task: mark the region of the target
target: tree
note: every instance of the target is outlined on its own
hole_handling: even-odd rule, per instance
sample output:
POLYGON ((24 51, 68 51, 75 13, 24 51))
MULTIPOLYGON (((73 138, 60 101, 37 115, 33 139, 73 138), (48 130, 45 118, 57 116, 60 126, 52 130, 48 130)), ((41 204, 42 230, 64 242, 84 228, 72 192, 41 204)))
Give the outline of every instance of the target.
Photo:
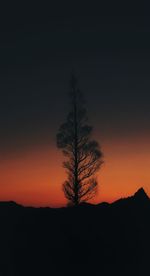
POLYGON ((66 122, 61 125, 58 132, 57 137, 57 144, 58 148, 62 149, 63 153, 66 157, 63 163, 63 167, 67 170, 68 178, 63 185, 63 189, 65 196, 71 204, 76 205, 80 204, 80 203, 91 199, 96 194, 98 185, 95 174, 100 168, 103 162, 102 157, 103 155, 100 149, 98 142, 90 139, 92 132, 92 127, 87 124, 87 112, 85 107, 85 103, 82 92, 78 88, 76 78, 72 75, 70 85, 71 90, 70 93, 70 98, 71 110, 68 115, 66 122))

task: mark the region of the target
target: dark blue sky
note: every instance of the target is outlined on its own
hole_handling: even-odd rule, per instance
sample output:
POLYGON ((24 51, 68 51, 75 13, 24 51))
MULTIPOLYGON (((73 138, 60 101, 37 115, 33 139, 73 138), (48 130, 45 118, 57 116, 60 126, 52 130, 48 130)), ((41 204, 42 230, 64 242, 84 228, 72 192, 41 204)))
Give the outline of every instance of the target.
POLYGON ((76 72, 81 88, 85 95, 91 120, 101 134, 103 139, 115 135, 128 136, 131 132, 135 135, 149 135, 150 102, 150 16, 126 15, 115 15, 115 7, 111 14, 96 13, 95 16, 85 12, 79 13, 72 12, 71 7, 60 7, 49 13, 43 4, 42 11, 39 5, 35 11, 33 6, 29 9, 22 6, 6 10, 1 18, 0 41, 0 123, 1 127, 0 144, 0 149, 6 153, 11 151, 22 150, 35 144, 50 143, 55 139, 55 134, 67 111, 67 96, 69 79, 72 69, 76 72))

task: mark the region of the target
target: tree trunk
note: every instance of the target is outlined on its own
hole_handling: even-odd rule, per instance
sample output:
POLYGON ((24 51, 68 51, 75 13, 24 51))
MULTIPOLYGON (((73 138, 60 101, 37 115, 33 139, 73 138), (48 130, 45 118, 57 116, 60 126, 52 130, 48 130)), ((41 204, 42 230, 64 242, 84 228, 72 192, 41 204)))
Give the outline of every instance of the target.
POLYGON ((74 187, 74 195, 75 193, 74 201, 75 205, 78 205, 79 203, 79 196, 78 191, 79 193, 79 189, 78 184, 79 186, 78 179, 78 135, 77 124, 78 126, 77 117, 77 105, 76 92, 74 88, 74 156, 75 160, 74 177, 74 182, 75 180, 74 187))

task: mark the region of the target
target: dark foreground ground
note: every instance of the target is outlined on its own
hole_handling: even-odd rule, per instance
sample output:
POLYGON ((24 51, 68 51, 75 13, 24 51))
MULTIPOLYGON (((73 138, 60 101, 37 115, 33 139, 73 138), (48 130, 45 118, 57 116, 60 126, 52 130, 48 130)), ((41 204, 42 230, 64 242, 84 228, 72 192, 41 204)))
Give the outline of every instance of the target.
POLYGON ((57 209, 45 208, 26 208, 18 205, 12 202, 0 202, 0 276, 13 276, 32 276, 63 275, 67 276, 82 275, 118 275, 122 276, 127 275, 149 275, 150 267, 150 200, 141 188, 134 196, 129 198, 120 200, 112 204, 103 203, 98 205, 83 204, 83 206, 57 209))

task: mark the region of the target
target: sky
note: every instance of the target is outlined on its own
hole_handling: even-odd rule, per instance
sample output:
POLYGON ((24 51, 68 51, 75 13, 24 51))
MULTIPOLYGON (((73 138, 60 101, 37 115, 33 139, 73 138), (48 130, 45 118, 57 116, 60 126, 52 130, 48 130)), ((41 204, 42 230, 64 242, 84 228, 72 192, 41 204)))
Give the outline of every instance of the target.
POLYGON ((61 206, 66 204, 61 186, 66 177, 65 171, 62 167, 63 156, 56 146, 56 135, 60 124, 64 122, 69 109, 69 103, 68 96, 70 75, 73 69, 78 79, 79 85, 85 97, 88 111, 89 123, 94 126, 93 138, 97 139, 101 146, 104 156, 104 164, 98 174, 99 192, 92 202, 97 203, 103 201, 112 202, 118 198, 130 195, 142 186, 150 196, 150 130, 149 126, 150 116, 150 19, 146 14, 140 15, 114 13, 115 9, 110 13, 98 12, 94 14, 84 11, 75 11, 72 6, 63 7, 59 6, 49 10, 44 6, 25 6, 12 6, 9 10, 5 7, 1 18, 0 37, 0 142, 0 200, 13 200, 24 205, 41 206, 61 206))

